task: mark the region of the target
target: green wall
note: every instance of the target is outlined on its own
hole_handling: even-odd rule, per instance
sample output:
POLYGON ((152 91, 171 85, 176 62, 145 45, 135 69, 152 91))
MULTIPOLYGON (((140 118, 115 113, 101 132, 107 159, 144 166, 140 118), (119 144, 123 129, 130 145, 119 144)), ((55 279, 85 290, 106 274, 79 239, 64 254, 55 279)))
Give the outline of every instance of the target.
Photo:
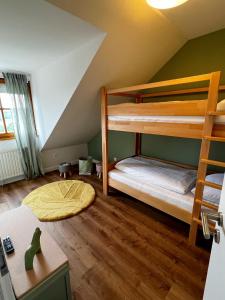
MULTIPOLYGON (((126 157, 134 155, 135 139, 135 134, 131 133, 113 131, 109 131, 109 158, 111 162, 115 158, 120 159, 126 157)), ((96 137, 91 140, 88 145, 88 149, 89 155, 98 160, 101 160, 101 134, 99 133, 96 137)))
MULTIPOLYGON (((221 83, 225 84, 225 29, 188 41, 175 55, 169 62, 164 65, 151 81, 158 81, 206 73, 219 70, 222 71, 222 78, 221 83)), ((159 158, 196 165, 197 165, 200 146, 200 141, 196 140, 150 135, 142 135, 142 155, 154 156, 159 158)), ((130 133, 115 132, 112 130, 109 134, 109 143, 110 161, 115 157, 119 159, 134 154, 134 147, 135 135, 130 133)), ((88 145, 89 155, 97 159, 101 160, 101 137, 100 132, 96 137, 91 140, 88 145)), ((225 160, 225 144, 214 143, 211 153, 211 158, 225 160)), ((221 94, 219 98, 225 98, 225 94, 221 94)))

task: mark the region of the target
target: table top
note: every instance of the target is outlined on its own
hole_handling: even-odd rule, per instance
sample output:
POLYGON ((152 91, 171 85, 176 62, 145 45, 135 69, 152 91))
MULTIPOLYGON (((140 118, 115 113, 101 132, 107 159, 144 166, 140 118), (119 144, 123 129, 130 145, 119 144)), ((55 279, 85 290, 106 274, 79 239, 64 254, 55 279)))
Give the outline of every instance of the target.
POLYGON ((57 270, 64 265, 68 264, 68 259, 57 244, 52 238, 43 228, 43 226, 33 214, 29 208, 25 206, 20 207, 7 212, 0 215, 0 237, 3 238, 8 235, 11 237, 15 250, 14 254, 6 255, 6 259, 12 282, 15 294, 18 299, 45 280, 57 270), (26 271, 25 268, 24 256, 26 251, 30 245, 34 231, 38 227, 42 230, 41 239, 41 244, 42 252, 34 257, 34 266, 33 270, 26 271))

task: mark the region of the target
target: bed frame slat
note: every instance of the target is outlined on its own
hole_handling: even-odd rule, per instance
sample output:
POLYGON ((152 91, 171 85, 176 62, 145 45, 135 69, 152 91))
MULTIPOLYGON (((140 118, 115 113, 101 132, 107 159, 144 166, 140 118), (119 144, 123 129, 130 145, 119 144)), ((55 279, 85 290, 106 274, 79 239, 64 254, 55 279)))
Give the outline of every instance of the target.
POLYGON ((117 115, 132 116, 189 116, 204 116, 206 112, 207 100, 194 100, 190 101, 175 101, 155 103, 126 103, 114 105, 108 105, 108 115, 119 116, 117 115))

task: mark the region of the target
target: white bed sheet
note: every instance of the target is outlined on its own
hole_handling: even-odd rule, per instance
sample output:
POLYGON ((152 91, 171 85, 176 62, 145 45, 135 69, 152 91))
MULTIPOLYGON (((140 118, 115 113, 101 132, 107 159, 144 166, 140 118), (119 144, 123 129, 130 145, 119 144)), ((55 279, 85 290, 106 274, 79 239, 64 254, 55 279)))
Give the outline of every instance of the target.
POLYGON ((109 172, 109 177, 117 181, 125 184, 137 190, 145 193, 149 195, 160 199, 168 203, 176 206, 186 211, 191 212, 192 212, 193 203, 194 199, 194 195, 190 192, 187 193, 183 195, 163 188, 156 185, 149 184, 149 182, 147 185, 144 179, 136 178, 135 176, 128 174, 116 169, 114 169, 109 172))
MULTIPOLYGON (((108 115, 108 120, 113 121, 130 121, 149 122, 169 123, 181 123, 196 124, 200 124, 204 123, 204 117, 202 116, 146 116, 134 115, 130 116, 124 115, 119 115, 113 116, 115 115, 110 115, 109 117, 108 115)), ((220 117, 216 117, 215 122, 216 123, 221 124, 225 124, 225 116, 218 116, 220 117)))

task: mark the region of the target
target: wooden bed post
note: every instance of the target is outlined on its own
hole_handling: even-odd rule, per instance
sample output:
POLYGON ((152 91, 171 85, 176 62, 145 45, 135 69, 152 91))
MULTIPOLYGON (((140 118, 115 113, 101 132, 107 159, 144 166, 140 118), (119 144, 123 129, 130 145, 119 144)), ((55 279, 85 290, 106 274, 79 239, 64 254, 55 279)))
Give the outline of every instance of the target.
MULTIPOLYGON (((135 133, 135 155, 141 155, 141 133, 135 133)), ((136 103, 142 103, 143 101, 141 97, 137 97, 136 99, 136 103)))
POLYGON ((107 105, 108 105, 106 88, 103 87, 101 90, 101 121, 102 145, 102 162, 103 182, 103 191, 104 195, 108 196, 108 135, 107 116, 107 105))
POLYGON ((199 220, 201 209, 201 204, 203 196, 205 178, 207 173, 207 168, 208 164, 207 161, 209 156, 211 140, 207 138, 212 136, 213 127, 214 121, 214 116, 209 114, 209 112, 216 112, 217 107, 218 95, 220 79, 221 72, 212 72, 211 76, 208 93, 208 98, 205 117, 204 127, 203 127, 201 147, 199 161, 197 177, 196 188, 192 214, 192 219, 189 236, 189 242, 194 246, 196 242, 198 226, 199 224, 199 220))
POLYGON ((136 156, 141 155, 141 133, 136 133, 135 136, 136 134, 135 141, 135 154, 136 156))

